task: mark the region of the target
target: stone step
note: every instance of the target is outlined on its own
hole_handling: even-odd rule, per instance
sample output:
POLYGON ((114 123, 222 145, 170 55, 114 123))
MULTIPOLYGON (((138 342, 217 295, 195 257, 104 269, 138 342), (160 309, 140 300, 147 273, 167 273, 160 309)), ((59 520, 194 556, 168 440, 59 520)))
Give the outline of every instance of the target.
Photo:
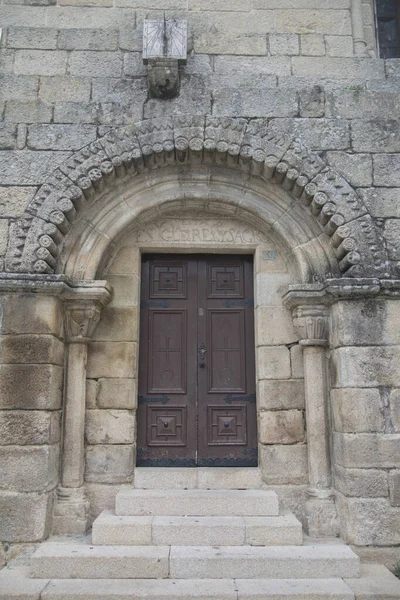
POLYGON ((309 578, 318 579, 347 577, 354 578, 359 577, 360 560, 346 545, 284 546, 257 547, 249 546, 230 546, 220 547, 198 546, 94 546, 83 544, 55 542, 45 542, 33 555, 31 560, 32 574, 34 578, 50 579, 56 578, 71 579, 79 578, 86 579, 160 579, 164 578, 181 579, 219 579, 223 573, 224 578, 254 579, 263 578, 286 579, 309 578))
POLYGON ((361 578, 339 579, 265 579, 243 580, 223 579, 149 580, 137 579, 133 580, 121 579, 80 579, 66 580, 30 579, 30 567, 12 566, 12 562, 8 567, 0 570, 0 600, 197 600, 355 600, 400 600, 400 581, 382 565, 361 565, 361 578))
POLYGON ((119 516, 155 516, 161 513, 165 516, 279 516, 279 511, 278 497, 274 491, 258 490, 207 490, 201 489, 181 490, 168 489, 164 490, 130 488, 119 491, 116 497, 116 508, 115 513, 119 516))
POLYGON ((139 578, 160 579, 169 578, 169 560, 170 548, 166 546, 93 546, 87 544, 45 541, 31 557, 32 578, 53 579, 59 578, 66 579, 135 579, 139 578))
POLYGON ((145 489, 254 489, 261 488, 262 482, 260 469, 256 467, 252 468, 231 467, 225 468, 220 467, 216 468, 209 467, 205 468, 156 468, 136 467, 134 475, 134 487, 145 489))
POLYGON ((276 580, 272 579, 256 580, 241 580, 224 579, 220 580, 103 580, 96 581, 91 580, 55 580, 50 583, 41 596, 41 600, 72 600, 76 598, 88 600, 164 600, 265 600, 354 600, 354 595, 346 583, 339 579, 309 580, 276 580))
POLYGON ((311 578, 316 579, 330 578, 359 577, 360 569, 360 559, 348 546, 336 544, 328 545, 318 544, 314 546, 269 546, 265 547, 243 546, 212 547, 200 546, 196 547, 172 546, 170 556, 170 577, 178 579, 195 578, 219 578, 222 574, 227 578, 250 579, 268 578, 283 579, 311 578))
POLYGON ((92 544, 97 545, 143 545, 154 544, 159 545, 202 546, 226 546, 250 544, 255 546, 270 545, 301 545, 303 540, 302 528, 301 524, 292 513, 274 517, 201 517, 159 516, 155 517, 143 516, 117 516, 111 511, 105 511, 94 521, 92 531, 92 544))

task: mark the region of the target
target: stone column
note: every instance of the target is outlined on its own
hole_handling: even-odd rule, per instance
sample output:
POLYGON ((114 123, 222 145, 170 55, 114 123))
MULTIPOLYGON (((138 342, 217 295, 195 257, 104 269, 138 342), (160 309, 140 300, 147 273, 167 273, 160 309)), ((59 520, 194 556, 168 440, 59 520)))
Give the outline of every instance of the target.
POLYGON ((309 498, 306 504, 306 515, 308 526, 308 533, 313 536, 337 535, 337 518, 331 482, 331 468, 330 463, 326 360, 325 349, 328 344, 328 310, 323 304, 299 305, 293 311, 294 325, 298 333, 303 351, 305 386, 309 485, 308 492, 309 498))
POLYGON ((362 8, 362 4, 361 0, 351 0, 351 13, 352 27, 353 37, 354 55, 361 57, 369 57, 367 46, 364 36, 364 28, 362 8))
POLYGON ((61 484, 57 491, 57 501, 54 514, 53 533, 83 533, 87 527, 89 504, 85 496, 84 481, 84 440, 86 383, 87 345, 100 318, 101 304, 96 301, 78 300, 66 301, 64 305, 64 319, 65 335, 68 346, 65 381, 64 408, 64 428, 61 484))

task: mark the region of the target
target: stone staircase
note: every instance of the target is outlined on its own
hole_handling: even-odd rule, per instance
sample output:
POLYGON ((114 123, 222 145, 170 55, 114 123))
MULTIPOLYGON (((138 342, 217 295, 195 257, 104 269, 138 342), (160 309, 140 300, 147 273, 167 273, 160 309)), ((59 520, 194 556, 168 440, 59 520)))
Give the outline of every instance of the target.
MULTIPOLYGON (((66 537, 44 542, 32 556, 30 577, 23 573, 14 578, 14 585, 21 587, 21 594, 7 594, 2 589, 11 589, 12 575, 0 575, 0 599, 21 598, 25 600, 119 600, 125 599, 172 600, 185 600, 197 598, 204 600, 348 600, 365 597, 356 595, 354 582, 362 583, 359 558, 349 547, 338 541, 304 541, 300 522, 290 513, 280 513, 277 494, 263 489, 258 469, 141 469, 136 470, 134 487, 121 488, 116 498, 115 511, 104 511, 93 524, 92 539, 66 537)), ((386 598, 381 595, 368 595, 368 598, 386 598)))

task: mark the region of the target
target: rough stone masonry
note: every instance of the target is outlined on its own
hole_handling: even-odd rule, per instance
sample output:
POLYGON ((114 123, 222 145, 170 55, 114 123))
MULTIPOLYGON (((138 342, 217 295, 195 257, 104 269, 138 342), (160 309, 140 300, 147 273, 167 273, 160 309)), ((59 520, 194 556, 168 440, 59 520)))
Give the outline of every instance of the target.
POLYGON ((223 3, 207 0, 0 0, 0 394, 0 566, 27 545, 44 540, 53 532, 83 532, 104 508, 111 508, 121 484, 132 482, 136 460, 136 428, 140 251, 254 252, 258 433, 260 466, 264 482, 302 520, 305 530, 315 535, 339 535, 365 559, 393 566, 400 554, 400 59, 378 59, 373 3, 369 0, 227 0, 223 3), (144 19, 186 19, 188 23, 188 63, 179 67, 180 93, 169 100, 148 97, 148 69, 142 60, 144 19))

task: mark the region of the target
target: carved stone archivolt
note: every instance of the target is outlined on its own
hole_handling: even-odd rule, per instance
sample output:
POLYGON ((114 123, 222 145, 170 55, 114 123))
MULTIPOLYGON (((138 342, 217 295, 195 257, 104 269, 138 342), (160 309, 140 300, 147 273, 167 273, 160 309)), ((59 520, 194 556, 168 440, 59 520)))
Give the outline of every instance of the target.
POLYGON ((64 238, 73 225, 77 215, 93 204, 108 189, 112 189, 118 179, 132 178, 146 172, 178 164, 211 164, 239 170, 264 181, 270 180, 279 185, 310 211, 330 239, 341 271, 347 277, 388 277, 386 256, 382 238, 361 198, 340 174, 327 165, 318 155, 313 153, 298 139, 289 139, 270 130, 267 119, 248 120, 240 118, 177 117, 144 121, 133 127, 116 128, 76 153, 58 168, 41 187, 20 220, 13 224, 6 259, 6 271, 24 273, 52 273, 57 271, 57 262, 64 238))

